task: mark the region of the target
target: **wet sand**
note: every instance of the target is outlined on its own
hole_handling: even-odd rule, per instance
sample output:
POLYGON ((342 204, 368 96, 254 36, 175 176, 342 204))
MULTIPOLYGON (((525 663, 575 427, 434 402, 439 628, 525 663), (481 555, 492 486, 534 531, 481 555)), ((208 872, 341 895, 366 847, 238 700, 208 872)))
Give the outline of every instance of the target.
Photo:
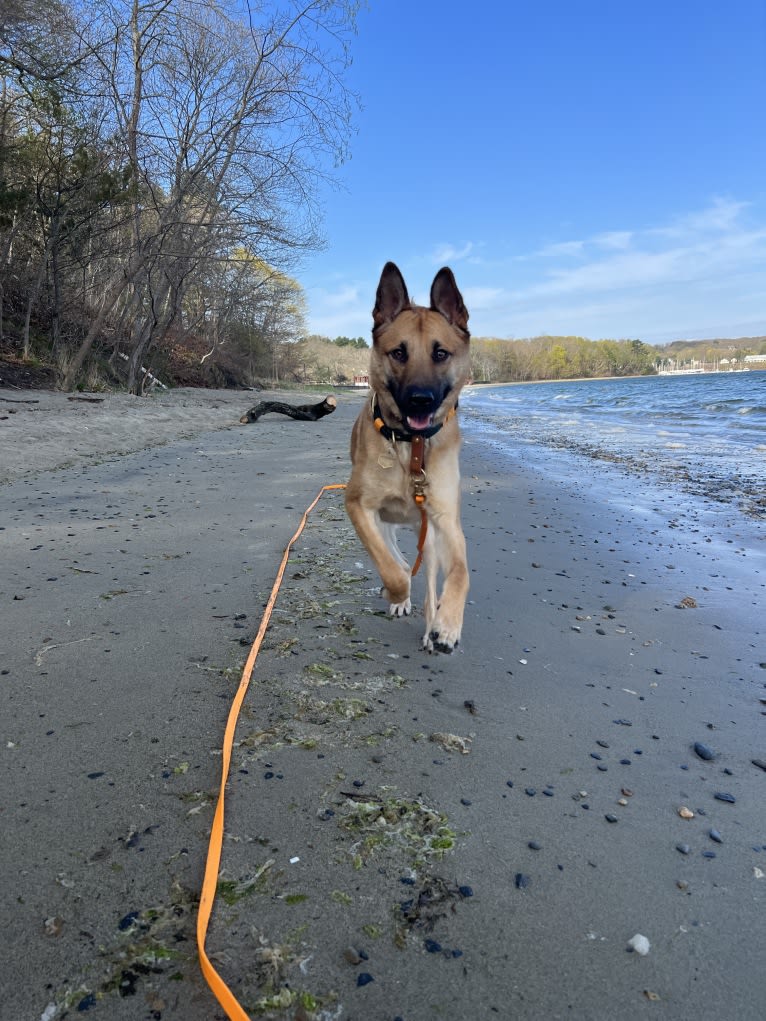
MULTIPOLYGON (((341 493, 325 494, 296 546, 241 716, 227 802, 227 836, 208 952, 252 1016, 424 1021, 431 1018, 589 1019, 761 1017, 766 995, 762 924, 766 894, 766 821, 764 721, 763 556, 750 538, 669 524, 623 491, 554 474, 528 452, 508 461, 467 428, 463 455, 464 511, 472 584, 462 648, 451 657, 421 653, 422 617, 392 621, 384 615, 376 578, 343 512, 341 493), (651 943, 646 956, 628 949, 637 933, 651 943), (695 741, 716 757, 700 759, 695 741)), ((111 1019, 224 1017, 197 971, 193 940, 195 909, 217 784, 222 727, 283 548, 320 486, 347 478, 347 435, 362 398, 340 394, 338 412, 314 425, 270 417, 246 428, 235 423, 259 395, 186 392, 140 403, 118 396, 76 408, 81 424, 52 436, 21 430, 9 461, 2 431, 0 518, 3 749, 5 761, 3 912, 10 983, 0 1017, 51 1020, 84 1012, 111 1019)), ((42 395, 44 405, 69 414, 64 395, 42 395)))

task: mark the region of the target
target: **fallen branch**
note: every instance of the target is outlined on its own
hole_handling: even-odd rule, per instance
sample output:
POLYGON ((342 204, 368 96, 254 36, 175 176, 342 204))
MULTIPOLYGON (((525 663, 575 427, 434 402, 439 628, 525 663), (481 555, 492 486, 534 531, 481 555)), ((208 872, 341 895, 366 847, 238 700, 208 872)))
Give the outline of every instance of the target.
POLYGON ((240 419, 240 423, 245 424, 257 421, 263 414, 272 413, 282 414, 300 421, 315 421, 331 413, 335 410, 337 403, 335 397, 327 396, 324 400, 314 405, 305 405, 297 406, 275 401, 262 402, 247 411, 240 419))

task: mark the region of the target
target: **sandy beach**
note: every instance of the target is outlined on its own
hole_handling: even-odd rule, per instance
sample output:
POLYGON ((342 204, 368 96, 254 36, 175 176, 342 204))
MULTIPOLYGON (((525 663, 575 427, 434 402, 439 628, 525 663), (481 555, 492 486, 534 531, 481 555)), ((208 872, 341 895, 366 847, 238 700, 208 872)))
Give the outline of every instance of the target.
MULTIPOLYGON (((323 495, 295 549, 239 721, 226 805, 226 839, 207 951, 250 1017, 328 1021, 638 1019, 760 1021, 766 1001, 763 918, 766 911, 766 670, 764 553, 751 524, 717 534, 688 514, 643 505, 639 479, 614 484, 552 470, 556 454, 537 460, 528 447, 510 462, 471 431, 464 429, 463 506, 472 583, 462 645, 452 657, 420 652, 422 582, 415 584, 415 616, 391 621, 377 593, 378 582, 334 492, 323 495)), ((5 780, 2 816, 5 987, 1 1021, 55 1021, 67 1017, 212 1021, 226 1018, 199 973, 194 942, 196 908, 219 777, 222 730, 284 548, 320 487, 346 480, 348 435, 363 396, 338 392, 338 410, 315 424, 271 416, 243 427, 238 417, 267 394, 187 390, 135 397, 1 390, 0 400, 0 711, 5 780)))

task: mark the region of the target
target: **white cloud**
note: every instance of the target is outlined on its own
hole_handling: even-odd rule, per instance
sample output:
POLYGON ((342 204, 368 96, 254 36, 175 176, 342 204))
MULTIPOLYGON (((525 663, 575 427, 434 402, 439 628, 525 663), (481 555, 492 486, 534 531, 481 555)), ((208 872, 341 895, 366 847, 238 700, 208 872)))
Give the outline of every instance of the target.
MULTIPOLYGON (((608 230, 595 229, 584 237, 529 246, 528 251, 509 255, 505 241, 492 251, 485 243, 442 244, 433 248, 433 258, 414 257, 423 272, 421 280, 407 281, 423 288, 433 261, 440 264, 462 260, 456 274, 471 317, 472 333, 477 336, 532 336, 545 332, 573 333, 588 337, 637 337, 654 343, 684 337, 757 335, 766 331, 763 281, 766 277, 766 215, 762 205, 717 196, 700 209, 683 212, 653 224, 633 225, 629 220, 608 230)), ((311 330, 329 335, 369 336, 378 273, 365 279, 355 274, 323 288, 308 288, 311 330)), ((424 304, 427 294, 413 296, 424 304)))
POLYGON ((469 286, 461 289, 466 305, 470 309, 483 309, 496 307, 508 301, 508 291, 502 288, 495 287, 469 286))
POLYGON ((594 243, 602 248, 613 249, 624 249, 628 248, 634 235, 632 231, 626 230, 624 231, 612 231, 599 235, 594 238, 594 243))
POLYGON ((342 335, 351 336, 369 336, 372 321, 371 314, 377 284, 367 284, 357 281, 339 282, 335 287, 308 287, 307 294, 309 307, 308 326, 309 332, 331 337, 342 335))
POLYGON ((749 203, 719 197, 715 197, 707 208, 680 216, 669 224, 655 228, 646 233, 669 237, 688 237, 692 235, 707 235, 717 232, 727 232, 737 228, 737 222, 743 212, 749 208, 749 203))
MULTIPOLYGON (((598 235, 587 241, 566 243, 566 247, 579 243, 582 257, 576 266, 562 265, 552 267, 515 294, 516 299, 527 299, 560 295, 604 293, 623 291, 633 292, 650 286, 699 285, 706 279, 726 274, 735 276, 754 263, 766 261, 766 226, 749 229, 739 221, 740 214, 747 208, 746 204, 716 199, 707 209, 678 218, 671 225, 636 231, 625 230, 598 235)), ((552 245, 539 253, 549 256, 552 245)))
POLYGON ((325 291, 321 293, 321 301, 327 309, 341 310, 356 306, 360 299, 359 287, 356 285, 342 285, 339 290, 333 293, 325 291))
MULTIPOLYGON (((576 256, 582 254, 585 246, 586 242, 582 241, 570 241, 550 244, 545 246, 533 255, 548 258, 557 258, 563 256, 576 256)), ((529 257, 522 257, 525 259, 529 257)))
POLYGON ((473 253, 475 246, 471 241, 463 243, 460 247, 456 247, 448 243, 442 243, 437 246, 431 257, 432 262, 440 265, 465 259, 473 253))

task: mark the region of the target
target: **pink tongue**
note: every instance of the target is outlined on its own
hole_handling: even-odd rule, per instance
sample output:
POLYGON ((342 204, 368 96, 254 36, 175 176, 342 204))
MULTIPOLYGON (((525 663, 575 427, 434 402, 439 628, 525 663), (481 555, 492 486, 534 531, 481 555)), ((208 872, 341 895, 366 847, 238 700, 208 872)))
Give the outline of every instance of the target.
POLYGON ((407 422, 411 429, 416 430, 424 430, 430 427, 432 423, 432 417, 429 413, 428 415, 416 416, 407 416, 407 422))

